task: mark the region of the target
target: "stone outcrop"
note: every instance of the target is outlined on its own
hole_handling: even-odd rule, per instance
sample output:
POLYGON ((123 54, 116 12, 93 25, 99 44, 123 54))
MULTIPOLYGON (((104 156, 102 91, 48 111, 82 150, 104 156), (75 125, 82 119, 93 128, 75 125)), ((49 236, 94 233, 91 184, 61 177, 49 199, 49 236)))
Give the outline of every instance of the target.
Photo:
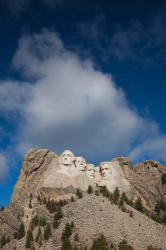
MULTIPOLYGON (((129 199, 133 201, 140 197, 145 208, 150 211, 154 210, 156 202, 162 199, 166 201, 166 187, 161 181, 161 176, 165 173, 166 168, 156 161, 147 161, 132 166, 132 162, 128 158, 124 157, 113 158, 111 161, 101 163, 97 166, 91 163, 87 163, 85 159, 81 156, 75 156, 70 150, 65 150, 60 156, 46 149, 32 149, 25 157, 18 181, 17 181, 9 207, 0 213, 0 235, 7 234, 12 238, 14 233, 19 228, 21 221, 24 222, 25 230, 28 230, 32 217, 36 214, 40 217, 45 217, 47 222, 52 222, 53 217, 45 208, 45 206, 39 204, 38 198, 44 199, 65 200, 69 200, 73 197, 76 198, 76 192, 78 188, 85 194, 90 185, 95 191, 96 187, 106 186, 112 194, 117 186, 121 194, 124 192, 129 199)), ((139 250, 144 249, 139 241, 144 240, 144 247, 151 242, 146 241, 146 230, 143 228, 148 228, 150 233, 149 238, 153 237, 154 241, 157 246, 164 247, 166 243, 164 239, 164 233, 166 233, 166 228, 141 214, 133 208, 134 218, 131 218, 113 205, 111 207, 107 200, 102 202, 101 197, 84 195, 85 197, 79 201, 67 205, 64 209, 65 216, 64 221, 58 229, 60 234, 65 222, 71 219, 75 222, 83 243, 91 244, 93 238, 100 233, 105 232, 109 239, 113 238, 115 245, 125 236, 134 247, 139 250), (135 238, 136 233, 139 236, 137 241, 135 238), (86 230, 91 237, 85 234, 86 230), (105 231, 108 225, 108 232, 105 231), (131 226, 130 230, 126 229, 131 226)), ((43 245, 43 249, 58 249, 59 240, 56 232, 55 238, 57 238, 57 245, 50 242, 50 247, 43 245)), ((24 249, 22 241, 19 242, 15 241, 18 250, 24 249)))

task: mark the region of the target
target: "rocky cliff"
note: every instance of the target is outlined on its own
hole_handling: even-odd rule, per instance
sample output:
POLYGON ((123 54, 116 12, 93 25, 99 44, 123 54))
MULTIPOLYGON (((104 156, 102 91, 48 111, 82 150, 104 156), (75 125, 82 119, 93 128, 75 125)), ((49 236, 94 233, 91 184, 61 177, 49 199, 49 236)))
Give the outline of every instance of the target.
MULTIPOLYGON (((117 250, 119 242, 125 239, 132 245, 134 249, 147 249, 148 246, 152 245, 166 249, 166 241, 165 239, 166 227, 160 219, 165 217, 166 183, 162 179, 166 168, 156 161, 146 161, 133 166, 131 162, 128 158, 122 157, 115 158, 107 162, 102 162, 98 167, 86 162, 84 158, 80 156, 75 156, 70 150, 65 150, 60 156, 46 149, 32 149, 25 157, 18 181, 16 183, 10 205, 5 210, 0 212, 0 231, 1 241, 6 240, 5 244, 1 244, 1 248, 8 249, 26 249, 27 234, 32 226, 32 221, 37 217, 36 227, 41 228, 41 234, 44 234, 44 227, 50 225, 52 233, 51 238, 47 241, 42 238, 42 245, 37 243, 33 243, 33 248, 50 249, 62 249, 61 235, 66 223, 73 221, 75 226, 74 231, 80 238, 76 245, 77 249, 84 249, 80 247, 86 247, 91 250, 92 241, 101 234, 105 236, 109 244, 113 244, 117 250), (57 227, 52 226, 55 221, 55 215, 56 209, 59 204, 63 211, 63 218, 59 218, 57 227), (18 237, 19 232, 22 225, 24 226, 24 233, 22 237, 18 237), (156 213, 156 207, 162 200, 162 205, 156 213), (44 219, 46 225, 38 225, 41 219, 44 219)), ((37 229, 33 227, 33 238, 37 237, 37 229)), ((74 236, 71 236, 71 241, 74 242, 74 236)))

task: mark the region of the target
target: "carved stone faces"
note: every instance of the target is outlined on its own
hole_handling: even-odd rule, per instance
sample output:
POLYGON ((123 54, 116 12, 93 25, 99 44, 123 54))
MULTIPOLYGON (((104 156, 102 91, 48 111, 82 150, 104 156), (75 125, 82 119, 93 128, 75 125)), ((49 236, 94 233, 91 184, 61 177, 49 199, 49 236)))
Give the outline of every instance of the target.
POLYGON ((85 169, 87 177, 91 179, 94 179, 95 175, 94 164, 87 164, 85 169))
POLYGON ((106 179, 110 177, 112 174, 112 172, 108 163, 107 162, 103 162, 100 164, 100 168, 102 179, 106 179))
POLYGON ((60 157, 60 161, 62 165, 69 166, 74 164, 74 160, 75 158, 73 153, 69 150, 65 150, 61 155, 60 157))
POLYGON ((82 157, 76 157, 75 165, 77 169, 81 170, 79 171, 84 171, 86 166, 86 162, 84 158, 82 157))

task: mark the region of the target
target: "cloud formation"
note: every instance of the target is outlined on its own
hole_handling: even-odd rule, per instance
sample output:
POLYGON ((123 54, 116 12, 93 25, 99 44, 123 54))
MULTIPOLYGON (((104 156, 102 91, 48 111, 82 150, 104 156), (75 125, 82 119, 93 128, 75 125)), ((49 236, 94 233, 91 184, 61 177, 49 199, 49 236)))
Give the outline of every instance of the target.
POLYGON ((104 73, 97 69, 92 60, 84 60, 74 53, 66 49, 62 41, 56 33, 44 30, 39 34, 34 34, 31 36, 25 36, 20 39, 19 45, 13 60, 13 67, 26 77, 26 82, 10 81, 4 82, 0 81, 0 109, 1 113, 6 119, 10 119, 10 113, 15 114, 13 121, 16 127, 15 135, 13 141, 15 145, 14 151, 23 153, 31 147, 47 147, 60 154, 66 147, 72 150, 77 154, 82 154, 90 160, 104 160, 124 154, 129 156, 134 160, 139 160, 147 158, 154 158, 158 160, 165 161, 166 157, 165 147, 166 143, 166 139, 165 135, 160 134, 158 126, 154 121, 150 121, 143 118, 130 106, 122 89, 118 88, 111 76, 104 73))
POLYGON ((49 7, 54 7, 62 5, 65 1, 66 0, 36 0, 38 1, 34 0, 1 0, 0 3, 1 4, 4 6, 5 6, 15 15, 21 14, 20 13, 30 7, 28 6, 33 3, 38 2, 38 4, 45 4, 49 7))
POLYGON ((132 20, 129 24, 127 28, 125 28, 120 25, 117 26, 111 38, 110 48, 113 55, 120 60, 126 60, 134 62, 138 65, 149 66, 153 66, 156 64, 165 64, 165 53, 166 55, 165 47, 166 37, 165 33, 165 29, 166 25, 165 26, 166 17, 165 13, 159 13, 152 19, 151 19, 149 23, 144 24, 137 20, 132 20))

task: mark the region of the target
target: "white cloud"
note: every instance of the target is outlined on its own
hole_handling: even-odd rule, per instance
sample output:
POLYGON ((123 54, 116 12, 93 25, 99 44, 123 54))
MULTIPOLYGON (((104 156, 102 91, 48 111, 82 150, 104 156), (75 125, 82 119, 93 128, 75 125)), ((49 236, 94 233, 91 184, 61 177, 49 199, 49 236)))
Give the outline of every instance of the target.
POLYGON ((30 93, 30 85, 27 83, 23 83, 16 81, 1 81, 0 84, 0 113, 2 113, 9 118, 16 116, 17 114, 24 110, 24 108, 26 104, 26 102, 30 93))
POLYGON ((91 157, 96 154, 100 157, 111 155, 117 152, 126 152, 135 136, 136 131, 138 131, 142 125, 142 119, 135 114, 128 106, 126 99, 122 90, 118 89, 112 81, 111 77, 95 69, 91 61, 82 61, 77 55, 66 50, 56 33, 45 31, 40 34, 36 34, 32 37, 21 38, 19 48, 13 61, 16 68, 22 70, 27 75, 37 79, 32 89, 32 95, 24 110, 24 114, 26 119, 26 123, 23 127, 21 141, 26 141, 38 146, 53 147, 60 151, 66 147, 70 147, 75 151, 81 152, 91 157))
MULTIPOLYGON (((13 111, 18 109, 19 119, 17 134, 17 146, 20 151, 23 151, 30 147, 48 147, 59 153, 68 147, 77 154, 81 154, 92 160, 105 160, 118 155, 125 154, 129 154, 134 160, 146 157, 154 158, 160 160, 166 160, 165 140, 165 136, 160 135, 158 125, 153 121, 148 121, 142 118, 135 110, 131 108, 126 99, 124 92, 116 86, 110 75, 105 74, 97 69, 91 60, 84 61, 78 55, 67 50, 64 46, 61 40, 55 32, 50 32, 45 30, 40 34, 36 34, 24 37, 20 40, 19 47, 13 60, 13 64, 15 69, 19 70, 29 79, 30 83, 20 84, 16 82, 12 82, 13 91, 17 97, 13 99, 12 104, 10 98, 6 97, 5 107, 7 114, 13 107, 13 111), (160 152, 162 147, 162 154, 160 152)), ((1 82, 0 87, 4 88, 3 92, 7 93, 8 86, 1 82)))

